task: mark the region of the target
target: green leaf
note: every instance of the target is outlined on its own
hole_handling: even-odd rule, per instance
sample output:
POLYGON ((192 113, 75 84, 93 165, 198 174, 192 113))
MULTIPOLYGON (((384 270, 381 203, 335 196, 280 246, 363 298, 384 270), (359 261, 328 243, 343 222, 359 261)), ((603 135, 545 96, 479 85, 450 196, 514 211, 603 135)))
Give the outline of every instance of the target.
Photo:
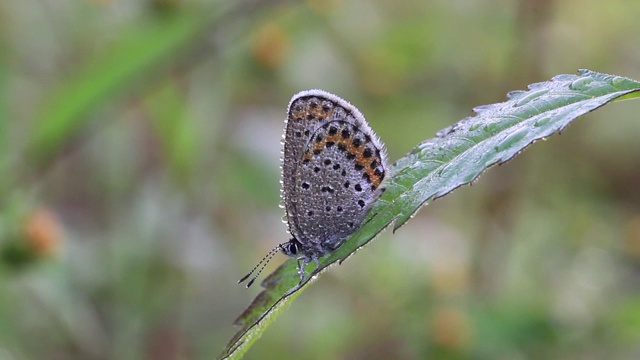
MULTIPOLYGON (((508 161, 530 144, 564 129, 571 121, 616 99, 640 97, 640 83, 626 78, 603 74, 587 70, 580 70, 578 75, 558 75, 550 81, 530 85, 528 91, 515 91, 508 94, 509 101, 476 108, 476 116, 467 118, 439 132, 436 137, 423 142, 391 166, 390 175, 385 181, 386 190, 371 210, 367 220, 358 231, 348 238, 338 250, 321 259, 319 267, 315 270, 315 264, 308 264, 306 279, 314 279, 329 266, 343 261, 392 223, 394 231, 404 224, 419 208, 430 200, 444 196, 459 187, 473 181, 488 167, 508 161)), ((275 318, 311 281, 306 281, 299 286, 296 259, 289 259, 261 283, 265 288, 235 322, 242 328, 233 336, 221 358, 239 358, 275 318)))
POLYGON ((31 143, 32 150, 38 157, 48 157, 54 152, 72 135, 91 118, 88 116, 94 109, 130 86, 137 80, 148 78, 150 72, 165 66, 181 54, 179 50, 188 39, 193 37, 203 25, 201 20, 191 12, 185 11, 165 17, 151 20, 122 37, 123 40, 113 45, 111 49, 76 72, 74 76, 60 85, 57 90, 49 92, 53 95, 46 101, 40 112, 31 143))

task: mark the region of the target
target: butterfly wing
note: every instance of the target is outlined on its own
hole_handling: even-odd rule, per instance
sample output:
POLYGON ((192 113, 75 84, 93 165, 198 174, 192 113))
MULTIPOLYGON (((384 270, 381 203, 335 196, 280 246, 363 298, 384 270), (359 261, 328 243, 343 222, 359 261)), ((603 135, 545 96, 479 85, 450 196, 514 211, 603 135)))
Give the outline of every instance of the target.
POLYGON ((358 228, 372 205, 382 191, 381 185, 386 173, 386 158, 383 146, 362 115, 355 107, 335 95, 319 90, 310 90, 295 95, 290 103, 285 134, 283 164, 283 193, 288 225, 291 233, 303 245, 303 251, 323 254, 338 247, 342 241, 358 228))

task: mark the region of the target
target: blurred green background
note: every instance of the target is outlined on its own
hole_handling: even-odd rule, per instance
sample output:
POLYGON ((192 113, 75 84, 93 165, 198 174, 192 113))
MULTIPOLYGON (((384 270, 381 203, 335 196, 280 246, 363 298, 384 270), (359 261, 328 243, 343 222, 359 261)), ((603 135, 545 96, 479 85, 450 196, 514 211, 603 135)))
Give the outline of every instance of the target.
MULTIPOLYGON (((472 107, 505 100, 508 91, 582 68, 640 79, 640 2, 616 0, 427 1, 361 1, 331 0, 287 1, 69 0, 5 1, 0 1, 0 359, 210 359, 218 355, 235 330, 233 322, 259 291, 259 285, 248 290, 235 283, 274 246, 288 239, 279 204, 279 158, 286 107, 291 96, 302 89, 321 88, 348 99, 365 114, 395 160, 440 129, 472 114, 472 107)), ((393 235, 389 231, 342 265, 328 271, 284 312, 247 354, 247 359, 638 359, 640 351, 640 103, 631 101, 610 105, 578 120, 566 131, 532 147, 508 164, 491 169, 475 183, 431 204, 393 235)), ((265 272, 273 270, 285 257, 279 254, 265 272)))

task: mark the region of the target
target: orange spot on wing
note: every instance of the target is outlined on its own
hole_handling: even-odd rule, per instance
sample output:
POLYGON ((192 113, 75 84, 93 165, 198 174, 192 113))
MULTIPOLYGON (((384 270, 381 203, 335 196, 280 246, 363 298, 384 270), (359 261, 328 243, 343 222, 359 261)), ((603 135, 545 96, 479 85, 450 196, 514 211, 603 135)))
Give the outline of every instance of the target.
POLYGON ((327 135, 318 142, 314 142, 313 146, 303 155, 303 160, 310 160, 313 155, 313 152, 317 150, 323 150, 326 146, 326 142, 334 142, 337 144, 343 144, 346 148, 347 152, 355 156, 355 163, 364 167, 364 172, 368 175, 372 185, 378 187, 383 180, 384 174, 378 175, 375 174, 375 168, 371 168, 370 164, 377 160, 379 164, 382 163, 382 159, 378 156, 372 156, 367 159, 364 155, 364 149, 367 148, 363 145, 356 147, 353 144, 353 138, 342 139, 338 134, 335 135, 327 135))

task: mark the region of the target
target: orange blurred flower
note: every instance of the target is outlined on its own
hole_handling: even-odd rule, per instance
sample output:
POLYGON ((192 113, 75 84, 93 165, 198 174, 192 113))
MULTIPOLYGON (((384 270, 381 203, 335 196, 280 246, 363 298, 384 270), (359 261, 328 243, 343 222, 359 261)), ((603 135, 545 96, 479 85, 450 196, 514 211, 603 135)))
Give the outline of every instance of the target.
POLYGON ((58 249, 62 241, 62 231, 60 223, 58 219, 54 213, 45 207, 41 207, 35 209, 32 213, 27 216, 23 230, 24 239, 28 248, 37 256, 47 256, 55 253, 58 249))

